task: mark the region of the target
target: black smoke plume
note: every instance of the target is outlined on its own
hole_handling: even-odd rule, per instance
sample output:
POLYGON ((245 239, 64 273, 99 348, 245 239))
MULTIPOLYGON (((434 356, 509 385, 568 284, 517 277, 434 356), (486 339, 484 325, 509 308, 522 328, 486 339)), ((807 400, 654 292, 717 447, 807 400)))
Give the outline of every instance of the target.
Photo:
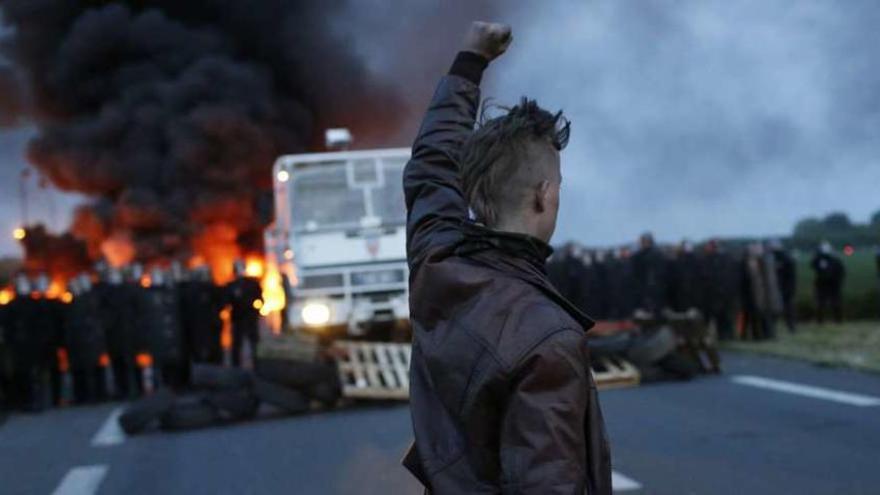
MULTIPOLYGON (((263 229, 271 217, 271 165, 278 155, 320 147, 319 136, 327 126, 349 126, 360 143, 381 143, 381 136, 397 125, 402 106, 392 90, 364 66, 344 28, 330 21, 351 13, 343 1, 134 0, 122 1, 53 0, 2 0, 2 16, 11 32, 2 42, 0 53, 23 74, 29 95, 28 115, 40 130, 28 148, 28 160, 59 189, 84 193, 96 199, 76 212, 71 232, 84 242, 89 257, 131 258, 143 260, 194 255, 213 256, 203 250, 260 251, 263 229)), ((21 96, 11 91, 0 96, 0 107, 21 111, 21 96)), ((12 80, 3 74, 0 83, 12 80)))

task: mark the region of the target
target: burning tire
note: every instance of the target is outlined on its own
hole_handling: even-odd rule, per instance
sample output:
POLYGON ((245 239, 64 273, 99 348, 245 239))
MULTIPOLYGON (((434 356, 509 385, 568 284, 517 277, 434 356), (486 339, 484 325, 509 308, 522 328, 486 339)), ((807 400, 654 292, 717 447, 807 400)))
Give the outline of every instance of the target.
POLYGON ((289 413, 296 414, 308 411, 310 407, 310 402, 308 397, 301 392, 295 389, 279 385, 259 378, 255 378, 253 383, 255 396, 261 401, 277 407, 289 413))
POLYGON ((242 388, 242 389, 214 391, 208 395, 207 402, 217 409, 220 415, 223 419, 236 420, 240 420, 253 418, 256 414, 259 406, 259 401, 253 391, 249 388, 242 388))
POLYGON ((126 410, 119 418, 119 422, 121 427, 125 433, 130 435, 139 433, 158 420, 174 405, 175 398, 173 393, 168 389, 160 389, 152 394, 142 398, 128 406, 126 410))
POLYGON ((197 388, 220 389, 232 389, 248 387, 250 386, 252 375, 249 371, 235 368, 229 368, 216 365, 204 364, 194 364, 192 368, 191 381, 193 386, 197 388))
POLYGON ((217 410, 205 397, 195 397, 177 400, 161 417, 160 425, 163 430, 182 430, 206 427, 213 425, 221 419, 220 415, 217 410))

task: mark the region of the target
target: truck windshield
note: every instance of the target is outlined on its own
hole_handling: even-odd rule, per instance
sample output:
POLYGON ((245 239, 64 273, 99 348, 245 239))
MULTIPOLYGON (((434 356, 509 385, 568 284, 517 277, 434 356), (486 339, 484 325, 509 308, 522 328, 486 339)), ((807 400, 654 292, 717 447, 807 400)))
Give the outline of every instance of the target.
POLYGON ((402 188, 402 172, 406 159, 401 158, 367 159, 348 161, 325 162, 303 165, 296 168, 292 178, 291 211, 295 231, 299 232, 316 230, 357 228, 365 225, 374 226, 401 225, 405 223, 405 207, 402 188))

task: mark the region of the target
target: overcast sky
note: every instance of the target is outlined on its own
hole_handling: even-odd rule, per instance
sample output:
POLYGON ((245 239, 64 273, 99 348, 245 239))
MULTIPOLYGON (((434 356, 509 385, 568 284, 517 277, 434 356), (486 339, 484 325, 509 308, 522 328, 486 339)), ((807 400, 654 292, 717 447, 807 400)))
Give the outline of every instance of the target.
MULTIPOLYGON (((797 219, 838 210, 863 223, 880 205, 880 69, 875 52, 880 43, 880 3, 869 1, 688 1, 593 2, 573 1, 526 2, 502 15, 513 24, 515 41, 508 54, 490 69, 483 93, 507 104, 526 94, 551 110, 563 109, 573 122, 570 145, 563 154, 563 200, 556 243, 573 238, 596 246, 631 241, 641 232, 650 228, 663 240, 715 236, 788 234, 797 219)), ((8 234, 18 221, 18 173, 24 165, 23 150, 31 130, 0 131, 0 192, 2 199, 0 254, 18 252, 8 234)), ((33 192, 31 217, 50 221, 53 200, 59 228, 76 198, 42 192, 33 192)), ((384 50, 386 61, 390 39, 365 40, 365 54, 384 50)), ((444 60, 437 73, 448 67, 444 60)))

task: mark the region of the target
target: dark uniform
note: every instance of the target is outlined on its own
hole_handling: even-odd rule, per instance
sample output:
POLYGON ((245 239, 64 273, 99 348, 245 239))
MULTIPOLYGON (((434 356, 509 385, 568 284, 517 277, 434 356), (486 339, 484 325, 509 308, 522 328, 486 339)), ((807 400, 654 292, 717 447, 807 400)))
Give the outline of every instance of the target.
POLYGON ((232 339, 232 357, 233 365, 240 366, 242 347, 245 339, 250 342, 252 352, 256 352, 256 346, 259 340, 259 312, 253 303, 262 298, 262 291, 258 280, 251 277, 241 276, 228 283, 225 289, 227 303, 231 305, 232 339))
POLYGON ((714 324, 719 339, 728 340, 734 338, 734 316, 739 297, 740 280, 742 273, 740 268, 736 261, 729 253, 718 250, 714 245, 707 248, 705 253, 701 260, 701 281, 700 286, 703 293, 701 310, 706 317, 707 323, 714 324))
POLYGON ((135 314, 136 306, 136 296, 141 288, 135 284, 129 283, 112 284, 103 281, 96 284, 92 291, 99 296, 102 325, 105 330, 108 351, 110 358, 117 395, 121 398, 131 398, 139 395, 140 385, 140 380, 135 360, 136 348, 137 319, 135 314))
POLYGON ((98 293, 90 290, 77 295, 67 308, 65 320, 65 340, 74 386, 74 396, 77 402, 89 402, 103 397, 103 371, 100 364, 101 356, 107 352, 107 345, 105 333, 101 318, 101 301, 98 293))
POLYGON ((782 303, 782 315, 787 327, 790 332, 796 331, 794 300, 796 292, 796 264, 794 259, 790 254, 780 247, 773 250, 776 271, 782 303))
POLYGON ((221 338, 222 324, 220 313, 224 304, 222 293, 209 281, 191 280, 178 283, 180 301, 181 321, 191 357, 194 362, 220 364, 222 360, 221 338))
POLYGON ((815 274, 815 292, 817 308, 817 319, 820 324, 824 322, 826 311, 830 309, 834 319, 839 324, 842 320, 842 289, 845 276, 845 267, 839 258, 829 253, 818 252, 812 260, 811 266, 815 274))
POLYGON ((700 269, 700 261, 694 253, 689 251, 682 251, 669 264, 669 284, 670 306, 674 311, 683 312, 695 307, 699 309, 703 307, 703 293, 700 269))
POLYGON ((668 307, 668 262, 666 256, 656 247, 652 246, 647 248, 641 248, 632 258, 633 268, 636 285, 637 301, 636 307, 655 314, 659 313, 663 308, 668 307))
POLYGON ((178 388, 185 385, 188 366, 188 357, 185 351, 185 341, 180 322, 179 302, 175 288, 161 285, 154 285, 148 288, 143 288, 137 293, 138 343, 139 350, 147 352, 152 356, 155 369, 160 373, 157 380, 160 384, 178 388))
POLYGON ((631 257, 623 254, 619 256, 609 257, 606 262, 605 270, 606 274, 608 296, 607 301, 607 315, 609 319, 618 320, 628 319, 632 316, 636 303, 636 284, 631 257))
POLYGON ((54 309, 49 307, 45 300, 24 296, 18 296, 7 305, 7 331, 12 383, 12 401, 14 406, 34 411, 42 410, 47 406, 51 396, 50 386, 50 372, 54 369, 55 355, 56 325, 54 309))

